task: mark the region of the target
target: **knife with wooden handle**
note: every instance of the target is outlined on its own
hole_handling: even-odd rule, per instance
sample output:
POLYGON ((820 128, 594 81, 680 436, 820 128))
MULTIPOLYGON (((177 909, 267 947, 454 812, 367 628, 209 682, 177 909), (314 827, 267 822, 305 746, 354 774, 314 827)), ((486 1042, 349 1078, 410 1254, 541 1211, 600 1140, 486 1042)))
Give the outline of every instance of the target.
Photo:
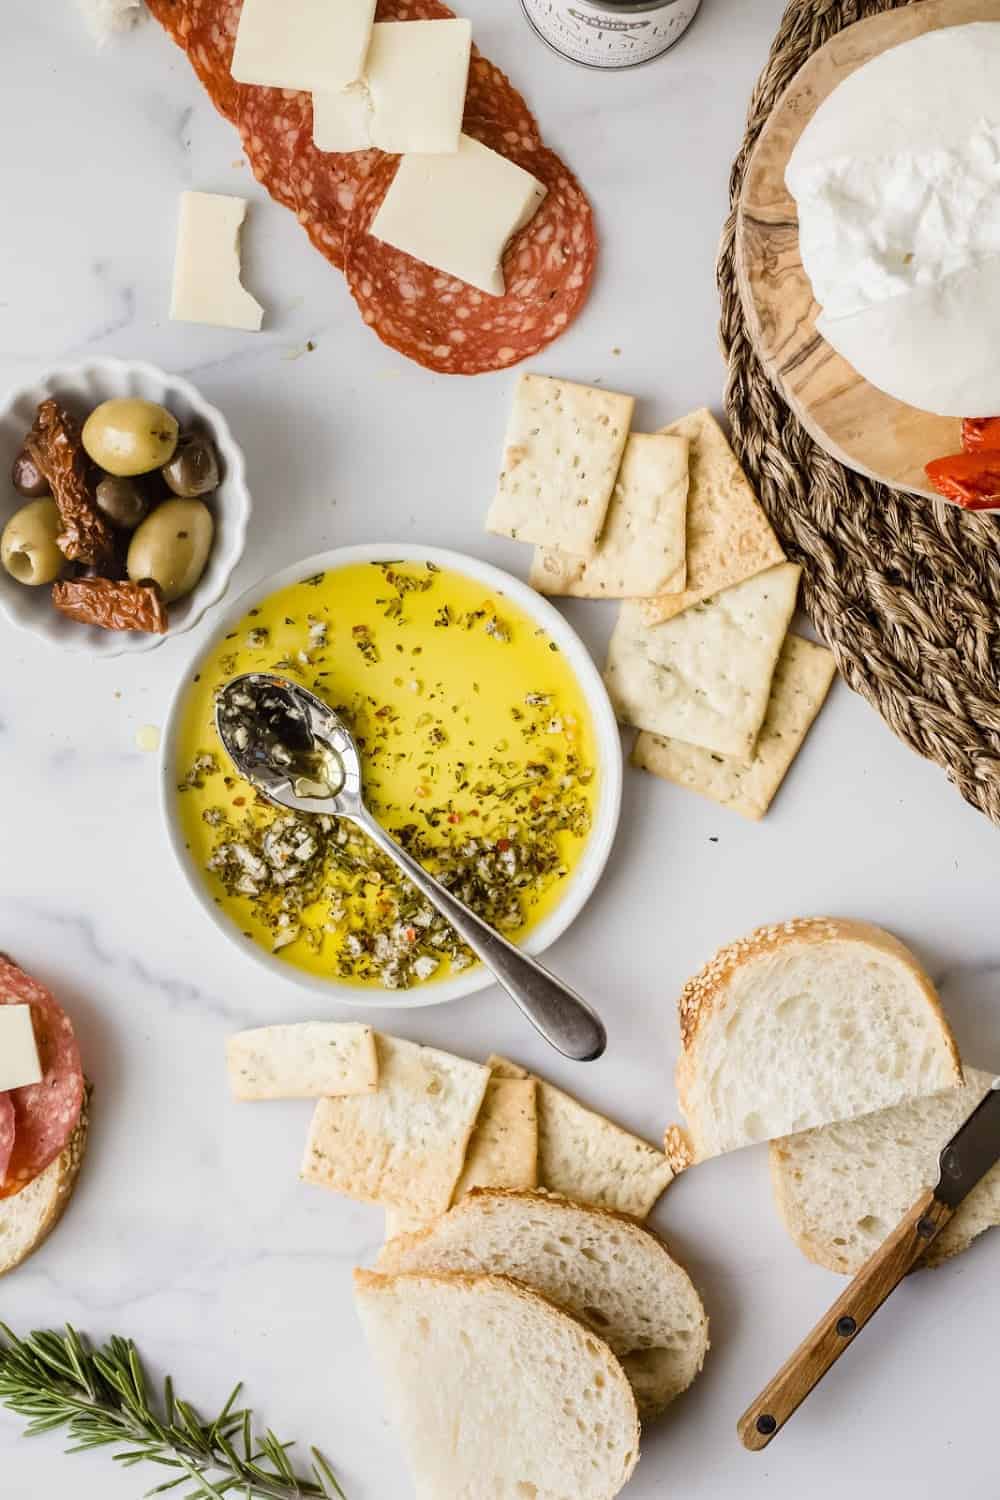
POLYGON ((860 1271, 843 1294, 741 1418, 737 1428, 743 1445, 754 1452, 765 1449, 910 1271, 921 1261, 929 1246, 947 1224, 965 1198, 1000 1159, 1000 1079, 996 1079, 990 1092, 941 1153, 939 1183, 925 1192, 902 1221, 860 1271))

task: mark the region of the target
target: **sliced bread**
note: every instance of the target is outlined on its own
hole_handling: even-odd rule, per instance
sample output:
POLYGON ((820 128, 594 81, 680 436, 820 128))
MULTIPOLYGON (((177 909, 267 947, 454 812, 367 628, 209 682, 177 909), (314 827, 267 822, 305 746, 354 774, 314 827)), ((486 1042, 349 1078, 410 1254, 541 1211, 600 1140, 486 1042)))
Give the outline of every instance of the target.
POLYGON ((704 1309, 687 1273, 672 1259, 662 1240, 630 1218, 577 1205, 543 1193, 477 1190, 429 1227, 384 1246, 377 1267, 386 1273, 440 1271, 505 1275, 526 1285, 579 1319, 605 1340, 620 1361, 632 1385, 642 1418, 657 1416, 691 1384, 701 1370, 708 1347, 708 1326, 704 1309))
POLYGON ((355 1273, 356 1303, 411 1469, 417 1500, 590 1500, 612 1500, 626 1484, 638 1460, 639 1426, 635 1402, 624 1372, 607 1345, 579 1323, 526 1288, 502 1277, 451 1275, 382 1275, 360 1270, 355 1273))
MULTIPOLYGON (((962 1074, 957 1048, 933 984, 912 953, 888 933, 863 922, 814 917, 766 926, 722 950, 683 990, 679 1005, 683 1049, 675 1077, 692 1160, 700 1161, 733 1149, 863 1115, 961 1084, 962 1074)), ((680 1142, 676 1130, 668 1133, 668 1155, 680 1142)))
POLYGON ((35 1179, 15 1195, 0 1201, 0 1276, 13 1270, 41 1246, 58 1223, 72 1196, 85 1152, 88 1132, 88 1108, 85 1102, 76 1128, 63 1152, 35 1179))
MULTIPOLYGON (((780 1214, 792 1238, 809 1259, 839 1273, 855 1275, 926 1189, 938 1181, 940 1151, 990 1090, 994 1075, 967 1069, 965 1086, 857 1119, 773 1141, 770 1150, 772 1181, 780 1214)), ((976 1187, 926 1253, 924 1265, 936 1265, 962 1252, 981 1234, 1000 1224, 1000 1163, 976 1187)))

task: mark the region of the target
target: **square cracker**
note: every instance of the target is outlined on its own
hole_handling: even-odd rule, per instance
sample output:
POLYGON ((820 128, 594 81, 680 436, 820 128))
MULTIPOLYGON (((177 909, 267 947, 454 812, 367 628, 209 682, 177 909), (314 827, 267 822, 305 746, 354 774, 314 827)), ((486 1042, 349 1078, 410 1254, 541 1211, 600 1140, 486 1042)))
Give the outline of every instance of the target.
POLYGON ((823 647, 790 633, 786 638, 775 671, 768 708, 752 761, 748 764, 676 740, 664 739, 645 732, 638 736, 632 755, 632 764, 711 799, 751 819, 759 820, 767 811, 823 703, 836 672, 833 655, 823 647))
MULTIPOLYGON (((529 1077, 517 1078, 494 1076, 490 1079, 479 1116, 468 1144, 464 1168, 453 1193, 455 1203, 476 1187, 516 1190, 534 1189, 538 1183, 538 1139, 535 1080, 529 1077)), ((386 1240, 421 1229, 433 1219, 388 1207, 385 1217, 386 1240)))
POLYGON ((498 488, 487 518, 487 530, 521 541, 555 547, 587 560, 594 555, 621 462, 635 404, 632 397, 544 376, 521 374, 509 420, 498 488))
POLYGON ((611 640, 605 680, 619 719, 626 724, 749 762, 766 712, 775 666, 795 608, 800 567, 785 562, 692 607, 663 625, 649 626, 643 622, 641 601, 625 602, 611 640))
POLYGON ((376 1039, 379 1064, 379 1090, 372 1095, 321 1100, 315 1109, 301 1172, 301 1178, 366 1202, 376 1202, 424 1217, 446 1212, 465 1160, 466 1149, 491 1076, 487 1068, 443 1052, 378 1033, 376 1039))
MULTIPOLYGON (((655 1147, 579 1103, 576 1099, 540 1078, 537 1082, 539 1186, 580 1202, 645 1219, 675 1175, 665 1155, 655 1147)), ((531 1077, 523 1069, 505 1059, 492 1056, 489 1061, 496 1077, 531 1077)))
POLYGON ((226 1063, 232 1094, 237 1100, 266 1100, 369 1094, 378 1088, 378 1060, 374 1034, 370 1026, 353 1023, 315 1022, 257 1028, 237 1033, 226 1040, 226 1063))
POLYGON ((469 1141, 464 1168, 454 1191, 455 1202, 476 1187, 526 1190, 538 1186, 538 1133, 535 1080, 491 1077, 480 1113, 469 1141))
POLYGON ((687 515, 687 578, 683 592, 666 592, 643 605, 644 617, 649 625, 666 621, 706 598, 784 560, 783 551, 719 424, 706 408, 682 418, 661 430, 690 439, 689 471, 690 475, 687 515))
POLYGON ((646 597, 664 592, 682 590, 685 584, 686 519, 688 484, 688 441, 684 438, 664 434, 630 434, 596 553, 590 561, 554 548, 537 548, 530 575, 530 584, 545 595, 593 598, 646 597))

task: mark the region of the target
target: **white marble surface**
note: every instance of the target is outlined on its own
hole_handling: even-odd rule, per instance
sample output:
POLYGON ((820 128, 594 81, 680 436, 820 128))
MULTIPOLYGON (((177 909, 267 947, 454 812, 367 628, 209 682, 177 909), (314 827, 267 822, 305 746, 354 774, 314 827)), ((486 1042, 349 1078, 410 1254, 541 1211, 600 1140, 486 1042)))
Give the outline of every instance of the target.
MULTIPOLYGON (((130 1333, 206 1404, 223 1399, 236 1375, 279 1431, 319 1443, 339 1465, 350 1500, 402 1500, 410 1491, 352 1313, 349 1270, 377 1248, 381 1216, 296 1183, 308 1106, 231 1106, 220 1069, 223 1037, 235 1027, 314 1012, 293 985, 271 985, 204 922, 172 867, 157 817, 155 758, 135 749, 136 728, 163 721, 168 696, 203 630, 130 662, 93 664, 58 655, 3 626, 0 686, 0 942, 69 1002, 98 1092, 87 1172, 66 1221, 42 1253, 0 1285, 0 1316, 21 1330, 70 1320, 93 1334, 130 1333)), ((248 176, 233 131, 213 114, 180 55, 152 24, 97 57, 69 0, 6 0, 0 66, 0 384, 6 387, 67 356, 98 351, 144 357, 188 374, 227 411, 248 455, 258 512, 238 585, 324 546, 398 536, 465 549, 524 572, 525 554, 481 532, 513 376, 455 382, 410 368, 363 330, 341 282, 248 176), (178 190, 189 187, 248 193, 256 204, 246 242, 247 282, 269 308, 268 329, 258 337, 172 325, 165 318, 178 190)), ((757 828, 644 776, 629 775, 619 845, 597 897, 551 958, 605 1010, 612 1039, 606 1059, 585 1069, 548 1058, 495 990, 451 1008, 372 1019, 476 1057, 496 1047, 538 1066, 655 1139, 672 1114, 677 987, 719 944, 762 921, 815 911, 854 914, 882 922, 915 944, 940 982, 971 1061, 1000 1068, 1000 927, 997 920, 997 833, 840 684, 773 814, 757 828)), ((787 1500, 993 1492, 1000 1235, 936 1274, 914 1278, 768 1455, 746 1456, 733 1435, 736 1415, 839 1290, 839 1280, 807 1264, 782 1234, 771 1206, 763 1151, 707 1165, 671 1190, 656 1217, 694 1273, 711 1313, 715 1345, 703 1379, 650 1438, 629 1498, 787 1500)), ((511 72, 593 194, 606 248, 589 311, 538 367, 638 392, 643 425, 722 397, 712 268, 729 170, 750 89, 782 10, 780 0, 707 0, 698 25, 672 55, 633 75, 598 77, 557 61, 530 36, 513 1, 467 0, 483 49, 511 72)), ((13 1418, 0 1411, 0 1492, 6 1500, 126 1500, 143 1492, 142 1474, 117 1472, 104 1456, 62 1457, 58 1437, 25 1443, 13 1418)), ((600 606, 570 611, 597 652, 609 626, 600 606)))

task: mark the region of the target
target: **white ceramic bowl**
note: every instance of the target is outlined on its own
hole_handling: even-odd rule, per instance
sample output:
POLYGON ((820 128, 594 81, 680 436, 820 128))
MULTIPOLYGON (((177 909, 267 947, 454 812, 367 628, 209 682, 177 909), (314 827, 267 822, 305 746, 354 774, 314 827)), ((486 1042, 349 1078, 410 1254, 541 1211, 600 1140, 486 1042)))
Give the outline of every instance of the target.
POLYGON ((429 561, 485 583, 492 592, 508 596, 555 639, 575 674, 591 712, 599 762, 599 789, 593 824, 585 849, 557 905, 530 934, 524 946, 529 953, 540 954, 566 931, 596 887, 610 854, 619 820, 622 790, 622 753, 619 729, 604 684, 585 646, 562 615, 547 601, 526 584, 491 565, 464 554, 405 542, 361 545, 314 555, 258 583, 233 602, 222 614, 212 638, 186 668, 172 700, 162 744, 161 802, 168 839, 189 889, 212 924, 270 975, 294 982, 337 1003, 357 1007, 419 1007, 449 1002, 493 984, 491 973, 480 964, 451 978, 402 991, 362 988, 311 975, 265 951, 238 928, 214 903, 202 874, 187 851, 176 811, 176 751, 183 703, 193 675, 218 642, 254 606, 273 593, 310 575, 359 563, 396 560, 429 561))
POLYGON ((251 508, 243 455, 222 413, 204 399, 190 382, 142 362, 100 358, 76 365, 56 366, 31 385, 13 391, 0 409, 0 530, 24 501, 9 484, 8 475, 41 402, 54 395, 81 419, 103 401, 118 397, 137 397, 162 404, 176 416, 182 427, 192 423, 211 434, 221 460, 223 480, 209 501, 215 521, 215 536, 205 571, 193 593, 169 605, 169 626, 165 635, 100 630, 71 620, 52 606, 49 588, 22 586, 0 568, 0 611, 11 623, 63 649, 104 657, 147 651, 192 628, 224 593, 244 549, 251 508))

